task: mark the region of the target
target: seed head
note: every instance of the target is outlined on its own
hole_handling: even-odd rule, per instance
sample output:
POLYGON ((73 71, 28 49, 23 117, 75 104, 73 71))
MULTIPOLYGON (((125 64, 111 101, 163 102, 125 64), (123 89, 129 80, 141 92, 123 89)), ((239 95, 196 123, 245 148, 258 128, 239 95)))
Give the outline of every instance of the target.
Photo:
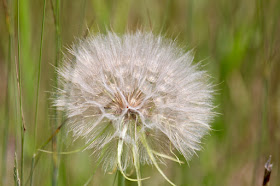
POLYGON ((200 148, 200 139, 210 130, 209 123, 214 115, 212 111, 212 85, 208 83, 207 73, 198 69, 198 65, 194 65, 192 52, 186 52, 177 46, 175 42, 149 33, 138 32, 131 34, 130 33, 119 36, 111 32, 106 35, 99 34, 81 41, 69 51, 73 54, 73 59, 64 59, 62 67, 58 69, 59 76, 62 88, 58 90, 58 96, 55 101, 55 105, 60 109, 66 111, 67 123, 67 130, 73 133, 74 138, 84 138, 88 149, 93 149, 94 153, 102 160, 105 171, 109 171, 118 168, 126 178, 141 183, 141 178, 139 168, 141 164, 154 164, 161 174, 171 183, 158 166, 158 162, 163 162, 168 159, 180 162, 173 152, 174 149, 183 155, 187 161, 200 148), (137 179, 128 178, 124 173, 125 168, 136 168, 137 179))

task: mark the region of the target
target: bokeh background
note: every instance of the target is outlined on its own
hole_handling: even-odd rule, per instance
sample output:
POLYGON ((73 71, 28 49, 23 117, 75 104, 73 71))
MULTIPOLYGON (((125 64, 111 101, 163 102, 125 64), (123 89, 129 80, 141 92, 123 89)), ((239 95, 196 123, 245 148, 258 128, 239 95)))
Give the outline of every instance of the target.
MULTIPOLYGON (((101 0, 46 0, 45 16, 41 68, 41 78, 39 83, 37 133, 35 138, 35 122, 40 50, 40 39, 41 38, 44 0, 27 0, 18 2, 11 0, 1 0, 0 11, 0 141, 1 166, 0 185, 14 185, 15 151, 17 155, 17 169, 21 175, 21 127, 20 98, 17 85, 16 66, 18 59, 18 41, 20 41, 20 74, 22 94, 22 108, 26 128, 24 144, 23 184, 28 186, 34 146, 39 147, 50 137, 62 120, 64 114, 56 113, 51 104, 52 93, 56 84, 55 66, 60 64, 62 56, 73 43, 89 34, 104 33, 108 30, 112 30, 120 34, 139 29, 152 31, 156 34, 163 34, 170 38, 176 39, 179 45, 187 50, 195 49, 195 62, 201 62, 212 77, 212 81, 216 86, 215 102, 217 115, 212 125, 213 130, 203 140, 203 150, 189 162, 181 165, 171 162, 161 166, 169 178, 178 185, 204 186, 228 185, 253 186, 262 184, 265 161, 272 155, 273 168, 271 178, 271 186, 280 185, 280 53, 280 0, 236 0, 232 1, 220 0, 101 0), (19 17, 20 30, 18 33, 17 17, 19 17)), ((89 150, 69 155, 58 155, 42 154, 34 170, 33 185, 83 185, 89 180, 89 185, 118 185, 114 180, 116 173, 105 174, 99 166, 94 174, 96 163, 89 150)), ((51 151, 53 147, 61 151, 77 150, 83 143, 78 141, 71 145, 62 127, 54 143, 50 142, 45 148, 51 151)), ((142 185, 169 185, 154 167, 143 166, 142 171, 143 176, 152 176, 142 185)), ((137 183, 126 181, 126 185, 136 185, 137 183)))

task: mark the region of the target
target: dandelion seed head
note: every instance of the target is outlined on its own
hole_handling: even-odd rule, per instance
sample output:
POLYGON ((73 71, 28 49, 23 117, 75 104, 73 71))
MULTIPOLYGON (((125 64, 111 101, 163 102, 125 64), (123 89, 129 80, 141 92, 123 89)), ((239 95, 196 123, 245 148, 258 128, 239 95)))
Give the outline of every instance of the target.
POLYGON ((67 130, 73 133, 74 138, 83 138, 88 145, 87 149, 92 149, 94 154, 102 158, 103 166, 106 171, 110 171, 117 167, 123 169, 133 167, 137 157, 132 150, 136 150, 140 164, 155 164, 149 152, 155 152, 156 162, 165 161, 158 153, 173 156, 173 150, 178 150, 188 161, 196 151, 200 150, 200 140, 210 129, 209 124, 214 116, 212 98, 213 90, 206 73, 200 70, 198 65, 193 63, 193 54, 178 47, 174 41, 148 33, 139 32, 133 33, 128 33, 121 36, 111 32, 105 35, 99 34, 81 41, 70 50, 73 58, 63 60, 63 66, 58 69, 59 78, 62 87, 58 92, 58 96, 54 102, 58 109, 66 111, 67 123, 67 130))

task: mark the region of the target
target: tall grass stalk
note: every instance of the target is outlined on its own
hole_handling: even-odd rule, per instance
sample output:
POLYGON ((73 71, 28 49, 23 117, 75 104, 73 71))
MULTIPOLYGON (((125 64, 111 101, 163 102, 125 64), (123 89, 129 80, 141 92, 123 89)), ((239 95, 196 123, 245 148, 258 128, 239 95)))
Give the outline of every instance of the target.
POLYGON ((36 149, 37 141, 37 129, 38 121, 37 123, 38 117, 38 108, 39 92, 40 86, 41 72, 41 68, 42 54, 43 40, 44 28, 45 16, 46 0, 44 0, 43 13, 42 21, 41 32, 40 46, 40 50, 38 64, 38 69, 37 82, 36 99, 35 116, 35 121, 34 138, 34 143, 35 141, 34 149, 36 149))
POLYGON ((42 52, 43 44, 44 25, 45 19, 45 18, 46 0, 44 0, 43 11, 42 23, 41 30, 40 48, 38 64, 38 71, 37 82, 36 99, 35 116, 35 120, 34 137, 34 153, 32 158, 31 169, 30 186, 32 186, 33 182, 33 175, 35 160, 36 156, 37 140, 37 133, 38 121, 37 123, 38 117, 38 109, 39 91, 40 87, 41 71, 42 52))
POLYGON ((1 166, 2 164, 1 171, 1 185, 3 185, 5 184, 6 176, 6 169, 7 149, 8 138, 9 128, 9 120, 10 122, 9 115, 9 88, 10 86, 9 85, 10 81, 9 81, 11 65, 11 61, 12 41, 12 33, 10 25, 10 15, 7 2, 6 0, 2 0, 5 13, 6 23, 6 25, 9 37, 8 53, 7 68, 7 78, 6 93, 5 112, 5 124, 3 136, 2 155, 2 161, 1 166))
MULTIPOLYGON (((56 8, 55 12, 53 11, 54 16, 55 20, 55 27, 56 33, 55 31, 56 47, 56 53, 55 68, 58 68, 58 64, 60 59, 61 42, 60 29, 60 0, 56 0, 56 8)), ((53 167, 52 180, 52 184, 53 186, 57 185, 58 179, 59 160, 59 158, 58 153, 54 153, 53 156, 53 167)), ((54 108, 54 128, 57 128, 58 124, 58 113, 56 108, 54 108)), ((57 146, 58 141, 56 135, 53 139, 53 151, 56 152, 57 150, 58 144, 57 146)), ((55 83, 55 87, 58 87, 58 81, 57 74, 55 74, 55 79, 54 77, 55 83)))
POLYGON ((21 129, 21 162, 20 173, 20 177, 21 183, 23 183, 24 173, 24 150, 25 132, 26 128, 25 127, 24 116, 22 106, 22 99, 21 80, 21 73, 20 66, 21 68, 20 61, 20 15, 20 10, 19 12, 20 6, 20 0, 18 0, 17 3, 17 25, 18 29, 17 36, 17 47, 18 51, 16 68, 17 81, 18 89, 19 103, 19 107, 21 118, 20 120, 19 118, 19 125, 21 129))

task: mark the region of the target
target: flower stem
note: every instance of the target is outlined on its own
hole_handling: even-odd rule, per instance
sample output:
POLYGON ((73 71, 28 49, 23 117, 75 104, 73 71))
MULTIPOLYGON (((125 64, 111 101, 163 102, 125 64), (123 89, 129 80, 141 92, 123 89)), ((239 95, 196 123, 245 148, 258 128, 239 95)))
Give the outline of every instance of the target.
POLYGON ((125 178, 119 170, 118 171, 118 186, 125 186, 125 178))

